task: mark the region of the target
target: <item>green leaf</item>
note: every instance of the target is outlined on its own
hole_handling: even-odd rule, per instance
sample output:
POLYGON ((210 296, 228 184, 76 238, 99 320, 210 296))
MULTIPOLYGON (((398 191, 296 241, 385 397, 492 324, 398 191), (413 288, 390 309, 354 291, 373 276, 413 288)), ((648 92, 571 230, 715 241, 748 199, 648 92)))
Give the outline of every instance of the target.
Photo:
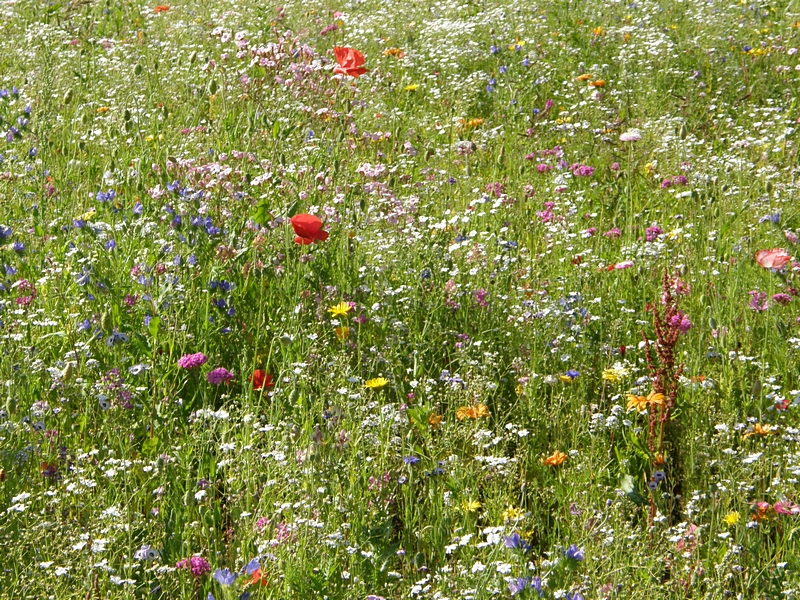
POLYGON ((146 455, 154 455, 158 448, 159 438, 156 436, 147 438, 143 443, 142 448, 142 453, 146 455))
POLYGON ((153 338, 156 338, 158 333, 161 320, 159 317, 151 317, 149 325, 149 330, 153 338))

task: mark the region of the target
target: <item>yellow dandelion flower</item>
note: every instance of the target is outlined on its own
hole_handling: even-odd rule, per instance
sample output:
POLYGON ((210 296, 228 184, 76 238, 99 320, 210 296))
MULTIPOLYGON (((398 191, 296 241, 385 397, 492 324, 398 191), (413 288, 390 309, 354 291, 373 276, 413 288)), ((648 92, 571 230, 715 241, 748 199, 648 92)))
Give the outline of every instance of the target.
POLYGON ((343 301, 338 304, 330 307, 326 310, 334 317, 345 316, 352 310, 352 306, 348 303, 343 301))
POLYGON ((737 511, 733 511, 724 516, 723 520, 727 525, 732 526, 738 523, 740 519, 740 513, 737 511))
POLYGON ((520 508, 509 506, 502 514, 504 521, 514 521, 522 519, 525 515, 524 511, 520 508))
POLYGON ((419 88, 419 84, 410 84, 404 87, 404 91, 414 91, 419 88))
POLYGON ((482 507, 482 505, 479 501, 473 500, 468 500, 464 502, 464 509, 466 512, 473 513, 482 507))
POLYGON ((369 389, 379 389, 385 387, 389 383, 388 379, 382 377, 378 377, 369 380, 365 382, 365 386, 369 389))

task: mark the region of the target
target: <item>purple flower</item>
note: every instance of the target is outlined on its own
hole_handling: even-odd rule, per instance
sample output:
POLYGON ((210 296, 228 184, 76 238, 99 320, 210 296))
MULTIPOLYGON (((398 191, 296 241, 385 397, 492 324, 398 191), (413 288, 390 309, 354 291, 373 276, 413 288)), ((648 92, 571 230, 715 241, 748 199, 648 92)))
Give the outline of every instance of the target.
POLYGON ((183 559, 177 562, 175 566, 176 569, 189 569, 193 577, 199 578, 211 571, 210 563, 205 558, 198 556, 193 556, 188 559, 183 559))
POLYGON ((791 302, 792 297, 788 294, 784 293, 777 293, 773 295, 772 300, 778 304, 784 306, 791 302))
POLYGON ((658 225, 654 225, 647 228, 646 231, 646 241, 651 242, 655 241, 659 235, 663 233, 663 231, 658 225))
POLYGON ((201 366, 207 362, 207 357, 202 353, 197 353, 193 354, 188 354, 183 356, 179 359, 177 363, 179 367, 186 369, 190 369, 201 366))
POLYGON ((509 536, 505 536, 504 540, 504 544, 506 548, 517 550, 518 549, 527 552, 531 548, 529 544, 522 539, 518 532, 514 532, 509 536))
POLYGON ((748 293, 751 297, 749 303, 749 307, 753 310, 760 312, 766 311, 768 308, 768 304, 767 295, 765 292, 753 291, 749 291, 748 293))
POLYGON ((585 558, 584 551, 575 544, 572 544, 566 549, 565 554, 568 559, 576 561, 583 561, 585 558))
POLYGON ((530 585, 530 578, 521 578, 521 577, 511 581, 509 584, 509 590, 512 596, 516 595, 525 589, 530 585))
POLYGON ((688 316, 682 311, 678 311, 678 313, 672 316, 669 323, 670 327, 679 329, 681 333, 685 333, 694 326, 693 325, 690 320, 688 316))
POLYGON ((254 557, 245 567, 245 574, 250 575, 252 574, 260 568, 260 562, 254 557))
POLYGON ((225 570, 216 569, 212 576, 212 578, 222 585, 226 585, 225 586, 233 584, 237 577, 237 574, 233 573, 227 568, 223 569, 225 570))
POLYGON ((621 230, 617 227, 615 227, 603 233, 604 237, 613 238, 617 238, 621 237, 621 230))
POLYGON ((403 458, 405 465, 412 465, 416 464, 421 460, 417 457, 413 456, 407 456, 403 458))
POLYGON ((220 367, 208 373, 207 378, 208 382, 214 385, 219 385, 230 382, 235 378, 234 374, 228 371, 227 369, 220 367))

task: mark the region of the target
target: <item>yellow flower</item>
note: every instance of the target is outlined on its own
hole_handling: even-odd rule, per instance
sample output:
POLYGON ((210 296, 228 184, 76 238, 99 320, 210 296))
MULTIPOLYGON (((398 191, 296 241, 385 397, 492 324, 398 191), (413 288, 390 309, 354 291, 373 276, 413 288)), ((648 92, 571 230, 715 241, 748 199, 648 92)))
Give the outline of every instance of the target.
POLYGON ((560 466, 568 459, 568 455, 558 450, 556 450, 549 456, 542 461, 545 466, 560 466))
POLYGON ((109 111, 111 109, 107 106, 102 106, 97 108, 97 113, 99 114, 103 114, 109 111))
POLYGON ((602 379, 611 383, 618 383, 622 381, 624 377, 628 376, 628 372, 625 368, 616 366, 609 368, 605 369, 602 374, 602 379))
POLYGON ((411 84, 406 86, 405 86, 404 90, 407 91, 414 91, 419 88, 419 84, 411 84))
POLYGON ((95 215, 96 214, 96 210, 94 209, 90 209, 90 210, 80 216, 79 219, 84 221, 88 221, 92 219, 95 215))
POLYGON ((464 508, 466 512, 473 513, 480 509, 482 505, 479 501, 473 500, 469 500, 464 502, 464 508))
POLYGON ((740 519, 740 515, 738 511, 732 511, 723 518, 723 521, 730 526, 734 525, 738 523, 740 519))
POLYGON ((382 377, 378 377, 369 380, 365 382, 365 386, 369 389, 379 389, 385 387, 389 383, 388 379, 382 377))
POLYGON ((567 375, 562 375, 558 378, 564 383, 572 383, 573 379, 567 375))
POLYGON ((503 511, 502 516, 505 521, 515 521, 524 518, 525 512, 521 509, 510 506, 505 510, 503 511))
POLYGON ((599 37, 605 35, 605 29, 602 27, 597 27, 592 30, 592 34, 599 37))
POLYGON ((662 406, 667 398, 663 394, 652 392, 647 397, 643 396, 638 396, 631 394, 626 394, 627 406, 627 410, 630 411, 635 409, 639 414, 645 410, 650 406, 662 406))
POLYGON ((352 310, 352 306, 348 303, 343 301, 338 304, 330 307, 326 310, 334 317, 345 316, 352 310))

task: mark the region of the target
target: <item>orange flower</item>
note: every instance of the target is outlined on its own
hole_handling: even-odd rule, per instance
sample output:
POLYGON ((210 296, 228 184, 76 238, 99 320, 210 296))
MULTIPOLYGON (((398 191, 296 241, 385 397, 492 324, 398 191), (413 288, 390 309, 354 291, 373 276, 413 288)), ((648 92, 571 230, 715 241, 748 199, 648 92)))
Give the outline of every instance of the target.
POLYGON ((157 14, 164 12, 166 12, 170 10, 170 6, 166 5, 159 5, 154 8, 154 12, 157 14))
POLYGON ((606 82, 605 80, 601 79, 593 81, 591 83, 590 81, 589 85, 596 88, 603 87, 605 86, 606 82))
POLYGON ((352 48, 337 46, 333 48, 335 57, 339 66, 334 69, 334 73, 341 74, 357 78, 361 75, 367 73, 368 69, 364 68, 365 58, 361 52, 352 48))
POLYGON ((576 81, 587 81, 593 78, 593 75, 586 73, 584 73, 576 77, 576 81))
POLYGON ((776 426, 772 426, 768 424, 764 425, 756 423, 753 428, 753 429, 744 434, 742 438, 746 438, 755 435, 764 436, 777 433, 779 428, 776 426))
POLYGON ((432 429, 436 430, 443 419, 443 415, 437 414, 431 414, 429 417, 428 422, 432 429))
POLYGON ((479 403, 479 404, 472 406, 464 406, 457 409, 456 413, 456 417, 459 421, 463 421, 465 418, 476 419, 485 416, 489 416, 490 414, 488 407, 484 404, 479 403))
POLYGON ((542 461, 545 466, 560 466, 568 459, 568 455, 558 450, 556 450, 549 456, 542 461))
POLYGON ((349 336, 350 332, 350 328, 345 326, 335 328, 334 330, 338 339, 341 341, 345 341, 349 336))
POLYGON ((393 56, 399 59, 404 59, 405 55, 404 51, 398 48, 393 48, 386 49, 383 53, 384 56, 393 56))

